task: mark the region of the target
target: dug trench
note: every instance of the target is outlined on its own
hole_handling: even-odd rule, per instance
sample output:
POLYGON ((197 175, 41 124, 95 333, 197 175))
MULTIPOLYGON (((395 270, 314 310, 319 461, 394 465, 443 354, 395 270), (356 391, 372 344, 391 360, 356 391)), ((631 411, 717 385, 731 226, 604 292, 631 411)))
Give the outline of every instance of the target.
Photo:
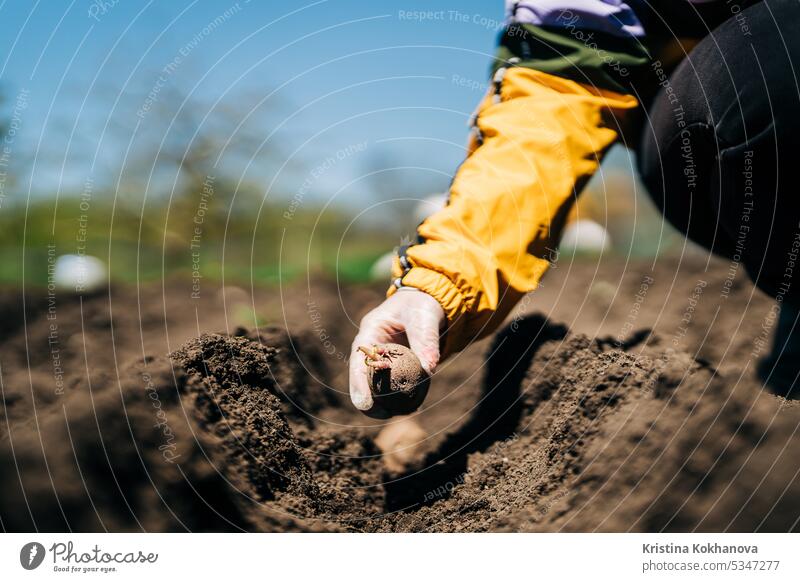
POLYGON ((5 531, 641 531, 797 531, 800 512, 799 406, 676 348, 657 333, 634 332, 623 338, 581 335, 536 313, 518 316, 490 341, 466 352, 481 361, 467 372, 451 368, 438 375, 421 418, 439 416, 422 431, 414 420, 389 421, 378 427, 363 420, 334 386, 339 373, 312 332, 291 333, 280 327, 242 328, 227 334, 202 334, 165 357, 144 356, 119 369, 110 360, 82 380, 66 378, 65 394, 55 399, 32 387, 29 394, 4 385, 0 453, 0 520, 5 531), (466 405, 446 406, 453 393, 466 405))

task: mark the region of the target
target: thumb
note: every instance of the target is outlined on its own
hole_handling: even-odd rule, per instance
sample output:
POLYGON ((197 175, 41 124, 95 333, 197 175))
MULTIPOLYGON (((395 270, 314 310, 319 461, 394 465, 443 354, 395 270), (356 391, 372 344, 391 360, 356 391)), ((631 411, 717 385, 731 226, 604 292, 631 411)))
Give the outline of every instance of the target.
POLYGON ((409 343, 409 347, 419 359, 423 368, 431 375, 440 361, 439 341, 439 331, 441 320, 437 315, 426 310, 414 310, 406 327, 405 331, 409 343))

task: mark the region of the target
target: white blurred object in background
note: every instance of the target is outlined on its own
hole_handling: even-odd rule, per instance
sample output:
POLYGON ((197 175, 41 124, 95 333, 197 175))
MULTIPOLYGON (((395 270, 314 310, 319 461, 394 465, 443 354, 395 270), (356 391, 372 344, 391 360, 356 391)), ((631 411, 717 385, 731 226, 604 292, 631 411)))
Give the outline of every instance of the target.
MULTIPOLYGON (((449 195, 442 193, 433 194, 419 201, 414 208, 414 218, 417 224, 421 223, 430 215, 445 207, 449 195)), ((395 249, 381 256, 375 261, 370 270, 370 276, 371 280, 380 281, 388 281, 391 276, 391 269, 393 260, 397 253, 395 249)))
POLYGON ((584 220, 577 220, 567 225, 564 230, 559 247, 559 252, 586 254, 598 254, 610 250, 611 246, 611 241, 609 233, 603 226, 591 220, 582 219, 584 220))
POLYGON ((448 199, 448 195, 444 193, 440 193, 436 194, 433 194, 419 201, 416 205, 414 211, 414 216, 417 223, 418 224, 424 221, 430 215, 445 207, 448 199))
POLYGON ((67 254, 58 257, 55 262, 53 273, 53 280, 56 287, 62 290, 78 293, 85 293, 95 291, 105 285, 108 279, 106 266, 99 258, 88 255, 67 254))
MULTIPOLYGON (((418 224, 435 212, 444 208, 447 203, 447 194, 431 194, 431 195, 419 201, 414 208, 414 220, 418 224)), ((374 281, 388 281, 392 274, 392 262, 397 254, 397 251, 392 251, 380 256, 372 265, 369 272, 370 278, 374 281)))
POLYGON ((378 258, 374 263, 370 269, 370 279, 376 281, 388 281, 391 276, 391 269, 393 260, 396 255, 396 251, 390 251, 378 258))

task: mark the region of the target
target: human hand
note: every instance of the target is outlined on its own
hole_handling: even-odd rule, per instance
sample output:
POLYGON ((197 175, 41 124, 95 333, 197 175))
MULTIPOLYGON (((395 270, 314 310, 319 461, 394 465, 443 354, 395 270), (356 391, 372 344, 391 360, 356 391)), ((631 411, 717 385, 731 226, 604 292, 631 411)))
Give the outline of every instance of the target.
POLYGON ((419 359, 422 366, 429 374, 433 372, 440 359, 439 339, 445 320, 444 311, 438 301, 428 294, 414 288, 403 287, 362 318, 359 331, 352 344, 349 373, 350 383, 350 397, 355 407, 369 416, 376 418, 387 418, 391 415, 380 406, 376 406, 368 384, 366 367, 364 355, 358 350, 360 346, 389 343, 396 343, 408 346, 419 359))

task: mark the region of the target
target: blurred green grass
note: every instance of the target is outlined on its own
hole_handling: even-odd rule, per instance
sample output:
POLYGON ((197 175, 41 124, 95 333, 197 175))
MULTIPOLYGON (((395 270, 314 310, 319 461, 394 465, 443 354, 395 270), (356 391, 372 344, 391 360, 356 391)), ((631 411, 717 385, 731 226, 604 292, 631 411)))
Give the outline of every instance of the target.
POLYGON ((170 204, 157 200, 144 205, 130 201, 114 203, 114 196, 97 193, 88 205, 79 195, 45 198, 26 204, 6 205, 0 212, 0 283, 10 285, 43 286, 47 284, 48 251, 54 246, 56 255, 84 253, 98 257, 106 263, 112 280, 127 283, 152 281, 173 276, 191 278, 196 266, 204 280, 272 284, 293 279, 308 273, 336 276, 345 281, 359 282, 368 280, 371 267, 375 260, 398 244, 399 236, 378 225, 351 225, 351 214, 346 211, 303 204, 287 218, 285 201, 260 205, 252 198, 232 208, 221 195, 210 204, 199 225, 196 199, 170 204))

